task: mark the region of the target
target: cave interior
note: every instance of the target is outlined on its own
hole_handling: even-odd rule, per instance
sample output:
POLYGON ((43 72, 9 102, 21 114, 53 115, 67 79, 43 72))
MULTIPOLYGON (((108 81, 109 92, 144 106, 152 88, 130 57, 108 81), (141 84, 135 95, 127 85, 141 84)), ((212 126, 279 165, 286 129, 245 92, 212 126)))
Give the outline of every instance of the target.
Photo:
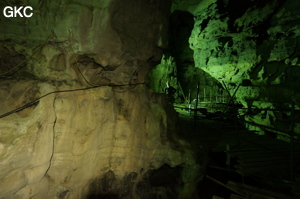
POLYGON ((0 3, 0 7, 4 14, 5 7, 31 6, 33 15, 29 17, 0 17, 0 198, 41 198, 160 199, 202 199, 300 198, 300 13, 300 1, 296 0, 136 0, 106 0, 81 2, 77 0, 45 1, 6 0, 0 3))

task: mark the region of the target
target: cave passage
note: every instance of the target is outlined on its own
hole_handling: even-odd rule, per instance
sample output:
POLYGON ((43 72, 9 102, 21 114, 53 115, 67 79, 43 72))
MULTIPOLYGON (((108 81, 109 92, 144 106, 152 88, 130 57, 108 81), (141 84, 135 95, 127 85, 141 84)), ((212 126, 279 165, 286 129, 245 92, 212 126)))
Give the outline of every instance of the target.
POLYGON ((199 183, 198 192, 200 198, 210 198, 214 197, 229 198, 245 198, 262 196, 269 197, 279 197, 286 198, 299 196, 299 181, 300 171, 299 162, 300 149, 299 136, 300 130, 299 121, 299 76, 300 72, 299 61, 299 35, 291 30, 299 26, 293 22, 299 20, 299 11, 294 9, 300 7, 295 1, 243 1, 225 0, 205 5, 200 3, 193 4, 188 2, 174 1, 170 18, 169 31, 169 47, 165 51, 160 63, 150 71, 151 87, 155 92, 164 93, 179 115, 179 135, 192 144, 194 148, 204 148, 208 153, 208 164, 205 178, 199 183), (298 16, 294 18, 284 13, 285 19, 278 13, 283 9, 287 9, 298 16), (280 34, 284 30, 289 30, 284 34, 280 34))
POLYGON ((199 199, 300 198, 300 0, 120 0, 86 1, 71 0, 49 1, 6 0, 0 2, 0 10, 5 12, 11 6, 14 13, 9 15, 1 12, 0 23, 0 198, 121 199, 199 199))

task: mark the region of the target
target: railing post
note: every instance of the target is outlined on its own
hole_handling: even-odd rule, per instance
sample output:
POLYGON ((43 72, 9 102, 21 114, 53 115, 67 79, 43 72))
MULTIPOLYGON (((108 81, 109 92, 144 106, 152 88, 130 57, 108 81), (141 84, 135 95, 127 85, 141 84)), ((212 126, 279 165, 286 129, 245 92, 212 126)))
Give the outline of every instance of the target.
POLYGON ((292 103, 291 112, 291 120, 290 137, 291 137, 290 144, 290 170, 291 180, 294 180, 294 144, 295 140, 294 139, 294 128, 295 112, 295 102, 293 99, 292 103))
POLYGON ((197 113, 197 109, 198 105, 199 97, 200 83, 198 82, 197 88, 197 92, 196 103, 194 113, 194 127, 196 125, 197 113))

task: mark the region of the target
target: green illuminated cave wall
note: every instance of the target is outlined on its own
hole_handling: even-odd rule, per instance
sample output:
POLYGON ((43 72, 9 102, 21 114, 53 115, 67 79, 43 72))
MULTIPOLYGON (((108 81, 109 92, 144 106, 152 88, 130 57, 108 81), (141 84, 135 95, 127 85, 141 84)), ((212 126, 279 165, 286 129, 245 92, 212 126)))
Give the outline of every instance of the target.
POLYGON ((169 48, 163 60, 149 73, 152 80, 152 88, 157 92, 161 92, 167 80, 171 81, 175 87, 179 81, 186 96, 191 89, 192 96, 196 96, 196 84, 200 81, 200 96, 204 96, 204 88, 207 96, 209 89, 214 96, 218 94, 224 83, 231 94, 241 85, 236 93, 236 102, 241 104, 247 109, 239 111, 243 119, 248 122, 245 126, 262 134, 266 130, 276 132, 281 139, 290 140, 286 135, 294 124, 296 134, 300 132, 299 108, 300 63, 299 57, 300 53, 299 41, 300 31, 300 2, 292 0, 271 0, 267 1, 249 0, 242 1, 234 0, 211 0, 203 1, 183 0, 173 0, 172 5, 172 15, 170 19, 169 38, 169 48), (295 104, 294 117, 291 113, 292 104, 295 104), (193 22, 193 28, 190 27, 193 22))
MULTIPOLYGON (((293 0, 271 0, 267 1, 249 0, 242 1, 234 0, 215 0, 195 2, 195 1, 175 1, 173 3, 173 9, 179 9, 193 13, 195 22, 193 30, 189 40, 190 47, 194 52, 194 58, 195 66, 205 71, 220 82, 224 82, 228 87, 231 93, 240 85, 242 85, 237 92, 237 101, 245 107, 251 108, 251 112, 240 112, 245 120, 276 129, 289 129, 291 126, 291 104, 295 102, 295 131, 300 133, 298 116, 300 93, 299 94, 300 84, 300 49, 299 45, 300 41, 300 2, 293 0), (252 82, 246 86, 241 84, 244 82, 252 82)), ((249 128, 264 132, 258 127, 254 127, 248 124, 249 128)), ((276 133, 282 134, 281 130, 276 133)))
POLYGON ((208 97, 211 96, 219 96, 223 89, 220 83, 213 77, 202 69, 195 66, 193 50, 189 46, 189 39, 194 26, 194 17, 190 12, 178 10, 177 9, 172 12, 170 18, 168 36, 168 46, 165 50, 161 62, 150 71, 149 75, 151 79, 151 88, 156 92, 163 92, 167 81, 174 87, 177 89, 176 95, 177 103, 188 103, 183 98, 187 99, 190 93, 192 99, 195 99, 197 94, 197 85, 200 84, 200 91, 199 96, 201 101, 215 101, 216 97, 208 97))

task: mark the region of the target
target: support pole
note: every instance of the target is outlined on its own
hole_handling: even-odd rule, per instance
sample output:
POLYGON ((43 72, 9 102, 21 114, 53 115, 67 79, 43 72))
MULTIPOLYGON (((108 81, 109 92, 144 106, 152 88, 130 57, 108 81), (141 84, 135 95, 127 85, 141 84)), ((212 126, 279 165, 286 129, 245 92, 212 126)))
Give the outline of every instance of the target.
MULTIPOLYGON (((224 108, 222 113, 221 116, 222 117, 224 116, 227 110, 228 106, 230 106, 232 102, 233 104, 232 104, 234 106, 234 102, 234 98, 241 85, 240 83, 236 88, 234 92, 230 97, 230 99, 227 104, 228 105, 224 107, 226 108, 224 108)), ((226 86, 224 82, 225 88, 229 94, 230 96, 230 94, 229 90, 226 86)), ((220 118, 219 118, 216 123, 218 124, 220 120, 220 118)), ((237 112, 238 114, 238 111, 237 112)))
POLYGON ((290 177, 293 182, 294 179, 294 141, 295 143, 294 137, 294 133, 295 113, 294 109, 295 111, 295 102, 293 99, 292 103, 291 114, 291 122, 290 137, 291 137, 290 144, 290 173, 291 177, 290 177))
POLYGON ((191 96, 191 92, 189 88, 188 102, 188 111, 190 114, 191 117, 191 102, 192 104, 191 96))
POLYGON ((197 110, 199 98, 199 94, 200 86, 198 81, 197 90, 197 95, 195 109, 194 115, 196 118, 197 114, 197 110))
POLYGON ((205 100, 206 96, 205 89, 204 87, 204 97, 203 102, 207 101, 205 100))
POLYGON ((199 97, 197 96, 199 96, 200 84, 198 81, 197 89, 197 93, 196 97, 197 95, 196 102, 194 113, 194 127, 196 124, 197 114, 197 110, 199 97))

